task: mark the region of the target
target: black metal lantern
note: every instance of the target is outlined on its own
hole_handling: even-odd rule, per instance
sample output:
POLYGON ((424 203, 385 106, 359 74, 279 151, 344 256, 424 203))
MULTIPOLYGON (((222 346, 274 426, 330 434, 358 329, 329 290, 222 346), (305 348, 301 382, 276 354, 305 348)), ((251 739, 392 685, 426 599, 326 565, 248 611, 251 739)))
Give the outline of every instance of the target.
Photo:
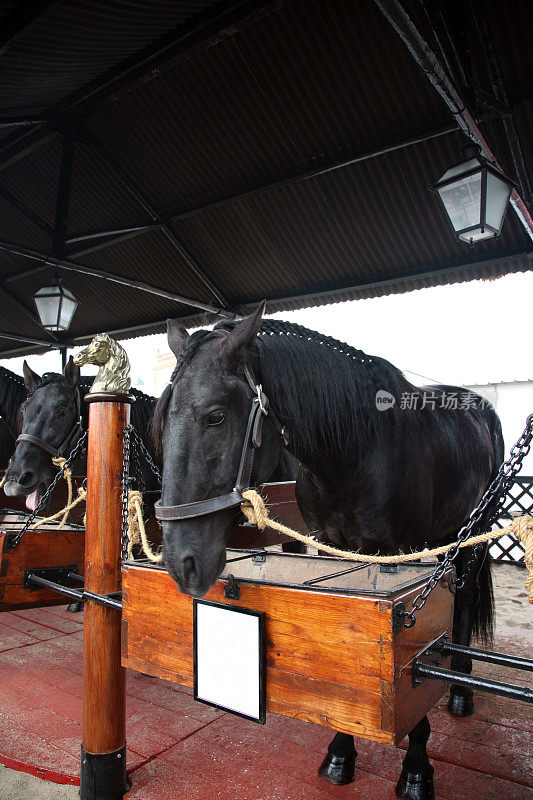
POLYGON ((470 143, 461 149, 461 161, 447 170, 444 174, 431 188, 437 195, 452 227, 458 239, 470 244, 500 235, 511 193, 516 184, 499 171, 482 155, 480 146, 474 143, 470 143))
POLYGON ((63 286, 60 278, 54 278, 53 284, 40 289, 35 293, 34 298, 40 320, 43 327, 50 331, 68 331, 74 314, 78 305, 78 301, 74 296, 67 288, 63 286))

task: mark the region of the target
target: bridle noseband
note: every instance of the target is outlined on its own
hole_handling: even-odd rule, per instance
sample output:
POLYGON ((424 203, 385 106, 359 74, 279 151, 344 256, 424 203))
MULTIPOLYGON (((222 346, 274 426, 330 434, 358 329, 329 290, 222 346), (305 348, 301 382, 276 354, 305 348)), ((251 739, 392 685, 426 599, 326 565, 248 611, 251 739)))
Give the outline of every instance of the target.
POLYGON ((261 385, 256 382, 250 368, 247 364, 244 369, 246 378, 254 394, 247 424, 236 481, 233 490, 226 494, 203 500, 171 506, 163 506, 160 500, 155 503, 155 517, 161 521, 173 521, 189 519, 207 515, 219 511, 237 507, 243 502, 242 491, 249 487, 255 452, 260 447, 262 440, 262 426, 263 418, 268 416, 281 437, 286 447, 288 443, 288 435, 275 413, 271 408, 268 399, 264 393, 261 385))
MULTIPOLYGON (((16 447, 21 442, 26 442, 34 445, 52 456, 53 458, 64 457, 65 453, 68 455, 83 433, 83 429, 81 409, 81 397, 79 387, 75 385, 75 420, 73 424, 62 441, 59 446, 55 447, 35 436, 23 433, 16 438, 16 447)), ((40 389, 45 387, 36 387, 40 389)))

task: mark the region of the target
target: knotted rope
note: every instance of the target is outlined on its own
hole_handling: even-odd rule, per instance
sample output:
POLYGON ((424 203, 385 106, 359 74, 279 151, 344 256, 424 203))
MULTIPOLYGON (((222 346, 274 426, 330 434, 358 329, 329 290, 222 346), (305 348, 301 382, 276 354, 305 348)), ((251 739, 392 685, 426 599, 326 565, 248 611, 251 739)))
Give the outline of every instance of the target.
POLYGON ((525 583, 525 588, 528 594, 528 603, 533 604, 533 516, 522 516, 516 518, 511 527, 512 531, 518 540, 521 541, 525 549, 525 561, 528 572, 528 576, 525 583))
POLYGON ((128 558, 132 558, 132 552, 134 545, 141 544, 144 552, 150 561, 154 563, 161 563, 163 559, 162 553, 155 553, 152 549, 147 537, 144 523, 142 507, 142 492, 135 490, 129 490, 128 495, 128 546, 127 550, 128 558))
MULTIPOLYGON (((396 564, 408 562, 424 557, 442 555, 449 549, 450 545, 445 545, 435 548, 420 551, 389 556, 368 555, 356 552, 344 550, 321 542, 311 535, 306 535, 292 529, 270 518, 263 499, 259 493, 251 488, 242 492, 246 502, 241 504, 241 508, 248 521, 260 530, 264 530, 267 526, 301 542, 306 545, 313 547, 330 555, 358 562, 378 564, 396 564)), ((512 533, 523 543, 526 550, 526 564, 529 573, 526 584, 530 603, 533 603, 533 516, 525 515, 514 519, 512 524, 505 528, 474 536, 458 546, 467 547, 494 540, 506 534, 512 533)))

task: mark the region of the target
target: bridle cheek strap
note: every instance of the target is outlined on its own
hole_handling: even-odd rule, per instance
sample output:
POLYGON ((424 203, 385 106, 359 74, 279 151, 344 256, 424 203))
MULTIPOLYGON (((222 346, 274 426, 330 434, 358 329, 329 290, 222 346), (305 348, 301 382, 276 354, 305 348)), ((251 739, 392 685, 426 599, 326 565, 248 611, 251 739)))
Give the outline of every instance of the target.
POLYGON ((255 450, 260 447, 262 439, 262 424, 264 416, 270 416, 271 420, 283 439, 285 446, 289 441, 285 430, 281 425, 276 415, 270 409, 268 399, 263 393, 261 385, 255 383, 250 368, 245 366, 245 375, 254 393, 247 424, 235 486, 233 490, 227 494, 203 500, 172 506, 163 506, 160 500, 155 503, 155 517, 161 521, 175 521, 189 519, 208 515, 215 512, 237 507, 243 502, 242 491, 250 486, 255 450))
POLYGON ((26 442, 34 445, 51 455, 54 458, 61 457, 66 453, 70 452, 83 433, 83 428, 81 412, 81 401, 79 389, 76 388, 76 420, 59 446, 55 447, 35 436, 24 433, 20 434, 16 439, 16 446, 21 442, 26 442))

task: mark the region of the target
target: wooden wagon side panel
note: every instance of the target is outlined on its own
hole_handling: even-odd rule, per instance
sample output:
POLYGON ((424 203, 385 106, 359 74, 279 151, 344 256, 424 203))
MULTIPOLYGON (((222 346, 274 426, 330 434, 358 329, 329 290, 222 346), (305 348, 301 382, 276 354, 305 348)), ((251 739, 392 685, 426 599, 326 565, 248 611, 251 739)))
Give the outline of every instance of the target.
MULTIPOLYGON (((229 604, 266 612, 267 707, 270 711, 379 741, 393 741, 394 716, 388 711, 383 718, 382 692, 392 693, 393 671, 390 623, 390 605, 373 599, 290 590, 279 587, 268 587, 240 584, 241 598, 229 604)), ((192 598, 182 595, 166 571, 126 565, 123 577, 123 665, 189 686, 193 684, 192 633, 192 598)), ((218 582, 207 595, 208 600, 229 603, 224 597, 224 583, 218 582)))
POLYGON ((24 572, 29 569, 71 567, 82 575, 84 568, 84 530, 35 529, 27 531, 18 546, 12 550, 7 547, 6 538, 8 534, 4 531, 0 532, 0 611, 8 611, 54 605, 64 605, 69 601, 65 597, 44 589, 23 588, 24 572))
MULTIPOLYGON (((420 685, 412 686, 412 662, 416 655, 422 651, 433 641, 445 632, 451 639, 453 622, 453 607, 454 597, 449 587, 449 575, 445 575, 440 581, 428 598, 425 606, 416 615, 416 624, 411 628, 403 628, 394 641, 394 668, 395 718, 394 722, 395 736, 395 745, 399 743, 414 727, 422 718, 448 691, 449 685, 441 681, 425 680, 420 685)), ((409 608, 421 588, 417 588, 397 598, 409 608)), ((442 658, 442 667, 450 667, 450 658, 442 658)))

